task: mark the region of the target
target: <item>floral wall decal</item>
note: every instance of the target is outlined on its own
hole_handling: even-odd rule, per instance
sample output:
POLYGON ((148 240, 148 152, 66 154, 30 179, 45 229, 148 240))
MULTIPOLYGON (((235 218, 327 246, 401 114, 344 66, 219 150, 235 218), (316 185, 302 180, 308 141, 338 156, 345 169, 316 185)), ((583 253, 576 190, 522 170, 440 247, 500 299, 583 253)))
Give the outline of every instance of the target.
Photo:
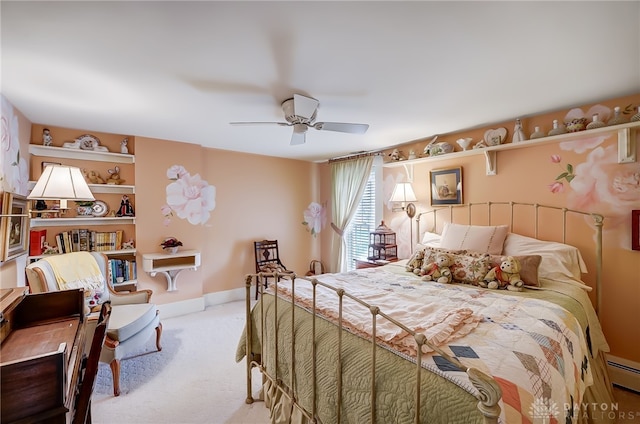
POLYGON ((322 229, 326 223, 326 207, 316 202, 311 202, 307 208, 303 213, 304 221, 301 223, 306 226, 311 235, 315 237, 322 229))
POLYGON ((562 166, 563 157, 558 154, 551 155, 551 162, 560 165, 562 171, 548 187, 553 194, 566 193, 566 204, 568 208, 585 211, 589 211, 603 214, 607 221, 605 231, 615 234, 621 246, 629 246, 629 230, 627 229, 629 218, 629 211, 640 208, 640 162, 618 164, 618 147, 616 141, 610 139, 611 135, 604 135, 581 138, 560 143, 559 147, 572 158, 571 163, 562 166))
POLYGON ((216 190, 215 186, 209 184, 201 178, 199 174, 191 175, 182 165, 174 165, 168 168, 166 174, 168 179, 172 181, 166 188, 166 204, 161 207, 161 212, 165 218, 164 223, 165 226, 169 225, 173 216, 176 216, 181 219, 187 219, 189 223, 193 225, 204 224, 210 219, 210 213, 216 206, 215 200, 216 190))
POLYGON ((0 181, 2 185, 2 190, 19 194, 26 195, 28 190, 28 168, 27 161, 22 158, 20 154, 19 129, 18 117, 15 113, 13 107, 5 97, 1 95, 1 125, 0 156, 1 160, 0 167, 0 181))
MULTIPOLYGON (((567 183, 571 183, 571 182, 575 177, 573 165, 569 163, 566 167, 561 174, 560 174, 555 178, 555 182, 549 185, 549 188, 552 193, 560 193, 564 192, 564 183, 562 182, 563 178, 567 183)), ((561 164, 562 159, 560 155, 555 154, 551 156, 551 163, 561 164)))

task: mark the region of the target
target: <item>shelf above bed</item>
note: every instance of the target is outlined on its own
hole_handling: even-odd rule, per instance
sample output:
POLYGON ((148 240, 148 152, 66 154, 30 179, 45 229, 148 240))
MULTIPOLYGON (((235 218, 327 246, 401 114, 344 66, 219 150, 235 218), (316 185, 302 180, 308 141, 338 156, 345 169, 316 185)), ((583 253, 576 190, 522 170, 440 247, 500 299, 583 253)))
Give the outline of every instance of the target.
POLYGON ((618 139, 618 163, 631 163, 636 162, 636 147, 635 138, 636 132, 640 127, 640 122, 631 122, 623 124, 570 133, 513 143, 507 143, 495 146, 490 146, 485 148, 471 149, 464 151, 458 151, 451 153, 436 156, 390 162, 385 163, 383 167, 394 167, 411 165, 477 155, 484 154, 486 161, 486 171, 487 175, 497 175, 497 152, 505 150, 518 149, 553 143, 565 142, 583 138, 595 137, 611 133, 617 133, 618 139))

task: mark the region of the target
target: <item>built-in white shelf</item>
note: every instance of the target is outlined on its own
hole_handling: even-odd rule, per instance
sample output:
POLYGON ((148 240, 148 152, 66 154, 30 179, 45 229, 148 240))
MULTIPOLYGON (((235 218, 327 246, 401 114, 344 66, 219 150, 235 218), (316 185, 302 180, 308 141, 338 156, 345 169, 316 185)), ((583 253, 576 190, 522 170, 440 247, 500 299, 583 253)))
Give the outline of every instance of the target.
POLYGON ((29 153, 35 156, 42 156, 69 159, 76 159, 94 161, 121 163, 126 163, 131 164, 135 163, 135 156, 131 154, 118 153, 99 151, 77 149, 51 146, 46 146, 34 144, 29 144, 29 153))
POLYGON ((497 172, 497 152, 505 150, 518 149, 591 137, 613 133, 617 133, 618 139, 618 163, 630 163, 636 161, 636 150, 635 133, 640 127, 640 122, 631 122, 623 124, 576 132, 546 137, 514 143, 506 143, 500 145, 454 152, 435 156, 414 159, 389 162, 383 164, 384 167, 394 167, 405 166, 435 161, 439 161, 475 155, 485 155, 487 175, 495 175, 497 172))
MULTIPOLYGON (((113 250, 103 251, 99 252, 102 253, 106 255, 106 256, 123 255, 128 255, 135 256, 136 252, 136 249, 122 249, 118 250, 113 250)), ((49 254, 45 255, 28 256, 28 260, 29 262, 52 256, 52 254, 49 254)))
MULTIPOLYGON (((105 194, 135 194, 135 186, 131 185, 100 184, 88 184, 89 187, 92 193, 105 194)), ((29 181, 28 186, 28 190, 31 191, 35 187, 36 181, 29 181)))
POLYGON ((69 226, 87 226, 110 225, 131 225, 135 224, 135 217, 72 217, 68 218, 32 218, 30 221, 31 228, 38 227, 69 226))
POLYGON ((173 254, 163 253, 153 253, 143 254, 143 270, 148 273, 151 277, 155 277, 158 273, 164 275, 167 281, 168 286, 167 291, 176 291, 177 287, 176 280, 179 273, 187 269, 196 270, 201 263, 201 259, 200 252, 195 250, 183 250, 173 254))

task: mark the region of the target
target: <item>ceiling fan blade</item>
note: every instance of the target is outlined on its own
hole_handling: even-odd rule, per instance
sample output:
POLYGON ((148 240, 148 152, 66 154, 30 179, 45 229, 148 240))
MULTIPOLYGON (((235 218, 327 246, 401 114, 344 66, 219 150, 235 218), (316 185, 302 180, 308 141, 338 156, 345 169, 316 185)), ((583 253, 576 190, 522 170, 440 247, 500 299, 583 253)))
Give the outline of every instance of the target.
POLYGON ((316 111, 319 104, 319 101, 315 99, 297 94, 294 94, 294 114, 301 117, 308 119, 312 119, 316 111))
POLYGON ((230 125, 238 126, 242 126, 263 125, 271 125, 285 126, 289 126, 293 125, 288 123, 282 122, 230 122, 230 125))
POLYGON ((364 134, 367 130, 369 126, 368 124, 345 123, 333 122, 318 122, 313 125, 313 128, 319 130, 340 132, 349 133, 360 134, 364 134))

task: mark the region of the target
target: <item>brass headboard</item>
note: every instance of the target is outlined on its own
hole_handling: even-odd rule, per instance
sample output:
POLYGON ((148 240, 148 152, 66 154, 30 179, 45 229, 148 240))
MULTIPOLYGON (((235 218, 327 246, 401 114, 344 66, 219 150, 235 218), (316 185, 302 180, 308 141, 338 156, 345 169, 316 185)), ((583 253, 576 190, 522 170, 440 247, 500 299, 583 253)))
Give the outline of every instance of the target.
POLYGON ((532 215, 533 233, 534 238, 539 238, 541 219, 541 210, 555 211, 561 215, 561 231, 557 241, 566 243, 567 237, 567 217, 573 215, 580 215, 591 219, 594 229, 596 277, 595 278, 596 302, 595 309, 597 313, 600 309, 601 304, 602 266, 603 257, 602 250, 602 228, 604 219, 603 215, 564 208, 534 203, 506 202, 482 202, 457 205, 436 206, 429 210, 416 214, 416 240, 421 240, 421 218, 431 218, 431 226, 429 231, 438 232, 438 218, 443 221, 442 225, 447 222, 463 223, 466 215, 466 224, 483 225, 498 225, 492 218, 499 214, 500 223, 509 225, 510 231, 514 232, 515 221, 514 216, 523 208, 527 209, 524 214, 532 215))

